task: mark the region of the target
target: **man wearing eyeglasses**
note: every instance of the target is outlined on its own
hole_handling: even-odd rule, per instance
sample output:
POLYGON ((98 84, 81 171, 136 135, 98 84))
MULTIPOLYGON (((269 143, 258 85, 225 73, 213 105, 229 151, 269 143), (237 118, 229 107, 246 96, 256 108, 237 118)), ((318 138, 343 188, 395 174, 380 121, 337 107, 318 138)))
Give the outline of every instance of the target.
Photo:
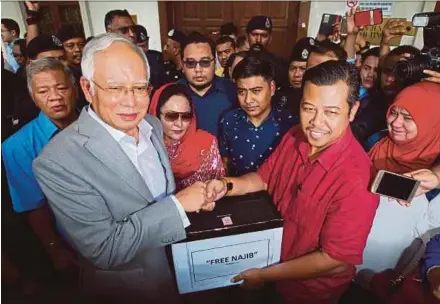
POLYGON ((219 121, 221 116, 224 112, 237 104, 237 98, 235 86, 231 81, 215 76, 215 45, 213 41, 199 33, 193 33, 187 37, 182 47, 181 53, 183 61, 183 68, 185 79, 180 80, 179 82, 189 87, 191 92, 191 97, 195 107, 197 126, 201 129, 207 131, 215 136, 218 134, 219 121))
POLYGON ((12 56, 14 43, 19 37, 20 33, 20 29, 17 22, 14 20, 6 18, 1 18, 1 37, 3 42, 7 44, 6 49, 7 49, 6 56, 6 60, 9 64, 13 70, 11 71, 15 73, 20 67, 13 55, 12 56))
POLYGON ((57 135, 35 161, 33 166, 36 177, 52 208, 60 228, 69 242, 88 261, 82 261, 84 286, 93 288, 92 292, 123 297, 122 303, 176 303, 177 293, 165 253, 165 246, 186 238, 185 228, 190 224, 185 212, 193 212, 213 206, 205 206, 206 184, 199 182, 175 194, 175 186, 173 174, 163 142, 163 133, 160 121, 156 118, 146 114, 150 101, 149 68, 145 53, 120 34, 108 33, 97 36, 86 45, 83 52, 81 86, 90 105, 83 109, 77 121, 57 135))
POLYGON ((136 28, 131 16, 127 10, 113 10, 108 12, 105 16, 105 28, 107 33, 119 33, 134 43, 136 43, 136 28))

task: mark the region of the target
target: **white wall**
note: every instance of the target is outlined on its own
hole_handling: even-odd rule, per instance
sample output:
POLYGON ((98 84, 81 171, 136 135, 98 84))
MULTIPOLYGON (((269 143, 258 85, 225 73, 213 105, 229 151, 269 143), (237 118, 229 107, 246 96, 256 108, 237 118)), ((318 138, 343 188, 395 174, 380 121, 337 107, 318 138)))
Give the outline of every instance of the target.
MULTIPOLYGON (((345 14, 346 5, 346 1, 321 1, 312 0, 310 11, 308 32, 308 36, 312 37, 316 37, 323 13, 330 13, 342 15, 345 14)), ((416 1, 403 2, 394 0, 391 17, 402 18, 406 18, 409 22, 415 13, 418 13, 424 11, 432 11, 435 5, 435 2, 429 1, 416 1)), ((401 42, 401 44, 412 44, 414 37, 404 37, 401 42)))
POLYGON ((9 18, 15 20, 18 24, 20 28, 20 37, 24 37, 23 36, 26 30, 25 24, 25 20, 21 11, 20 6, 22 3, 17 1, 13 2, 11 1, 1 1, 1 18, 9 18))
MULTIPOLYGON (((161 43, 158 5, 157 1, 145 2, 115 2, 93 1, 79 2, 84 28, 84 30, 87 37, 93 35, 98 35, 105 32, 104 19, 106 13, 111 10, 118 9, 127 9, 131 15, 137 15, 137 22, 146 28, 150 37, 150 41, 149 43, 150 49, 161 50, 161 43)), ((20 9, 21 2, 1 1, 1 18, 10 18, 16 20, 19 24, 22 36, 26 30, 25 25, 25 18, 20 9)))
MULTIPOLYGON (((90 35, 97 35, 105 32, 104 19, 106 13, 111 10, 118 9, 127 9, 131 15, 137 15, 137 20, 138 24, 142 25, 147 29, 150 39, 149 43, 150 49, 161 50, 160 28, 159 21, 158 5, 157 1, 147 2, 106 2, 88 1, 85 6, 87 7, 90 18, 90 35)), ((85 18, 84 14, 82 11, 83 19, 85 18)))

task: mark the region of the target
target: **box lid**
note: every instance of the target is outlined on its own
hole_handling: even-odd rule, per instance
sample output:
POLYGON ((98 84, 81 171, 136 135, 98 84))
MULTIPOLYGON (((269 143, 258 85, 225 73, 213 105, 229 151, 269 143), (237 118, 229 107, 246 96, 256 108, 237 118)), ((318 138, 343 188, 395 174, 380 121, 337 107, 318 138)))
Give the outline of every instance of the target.
POLYGON ((283 221, 270 196, 266 191, 262 191, 242 196, 225 197, 218 201, 214 210, 210 212, 190 213, 187 214, 192 225, 186 228, 187 238, 184 242, 224 236, 252 232, 281 227, 283 226, 283 221))

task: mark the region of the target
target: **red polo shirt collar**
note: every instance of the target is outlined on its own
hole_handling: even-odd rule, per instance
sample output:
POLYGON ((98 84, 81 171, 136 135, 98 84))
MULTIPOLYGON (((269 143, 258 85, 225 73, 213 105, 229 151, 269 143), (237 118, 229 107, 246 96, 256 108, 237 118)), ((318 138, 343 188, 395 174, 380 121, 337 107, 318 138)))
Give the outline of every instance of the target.
POLYGON ((347 128, 342 138, 332 144, 326 149, 316 158, 312 161, 309 161, 310 145, 302 131, 301 134, 301 139, 298 143, 298 150, 302 159, 303 163, 308 164, 317 161, 327 172, 331 170, 336 163, 341 159, 340 156, 343 152, 350 144, 354 138, 352 134, 351 130, 348 125, 347 128))

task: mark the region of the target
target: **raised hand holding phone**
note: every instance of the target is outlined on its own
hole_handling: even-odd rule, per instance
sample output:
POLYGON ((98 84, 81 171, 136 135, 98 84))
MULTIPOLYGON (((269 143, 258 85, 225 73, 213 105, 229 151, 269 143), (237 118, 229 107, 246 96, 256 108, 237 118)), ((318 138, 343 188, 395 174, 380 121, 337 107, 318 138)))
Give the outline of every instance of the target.
POLYGON ((406 175, 402 175, 387 171, 383 170, 380 170, 377 175, 371 188, 371 192, 377 194, 389 197, 392 200, 398 200, 407 202, 403 205, 408 207, 408 205, 417 193, 417 191, 421 182, 415 179, 410 176, 406 175))

